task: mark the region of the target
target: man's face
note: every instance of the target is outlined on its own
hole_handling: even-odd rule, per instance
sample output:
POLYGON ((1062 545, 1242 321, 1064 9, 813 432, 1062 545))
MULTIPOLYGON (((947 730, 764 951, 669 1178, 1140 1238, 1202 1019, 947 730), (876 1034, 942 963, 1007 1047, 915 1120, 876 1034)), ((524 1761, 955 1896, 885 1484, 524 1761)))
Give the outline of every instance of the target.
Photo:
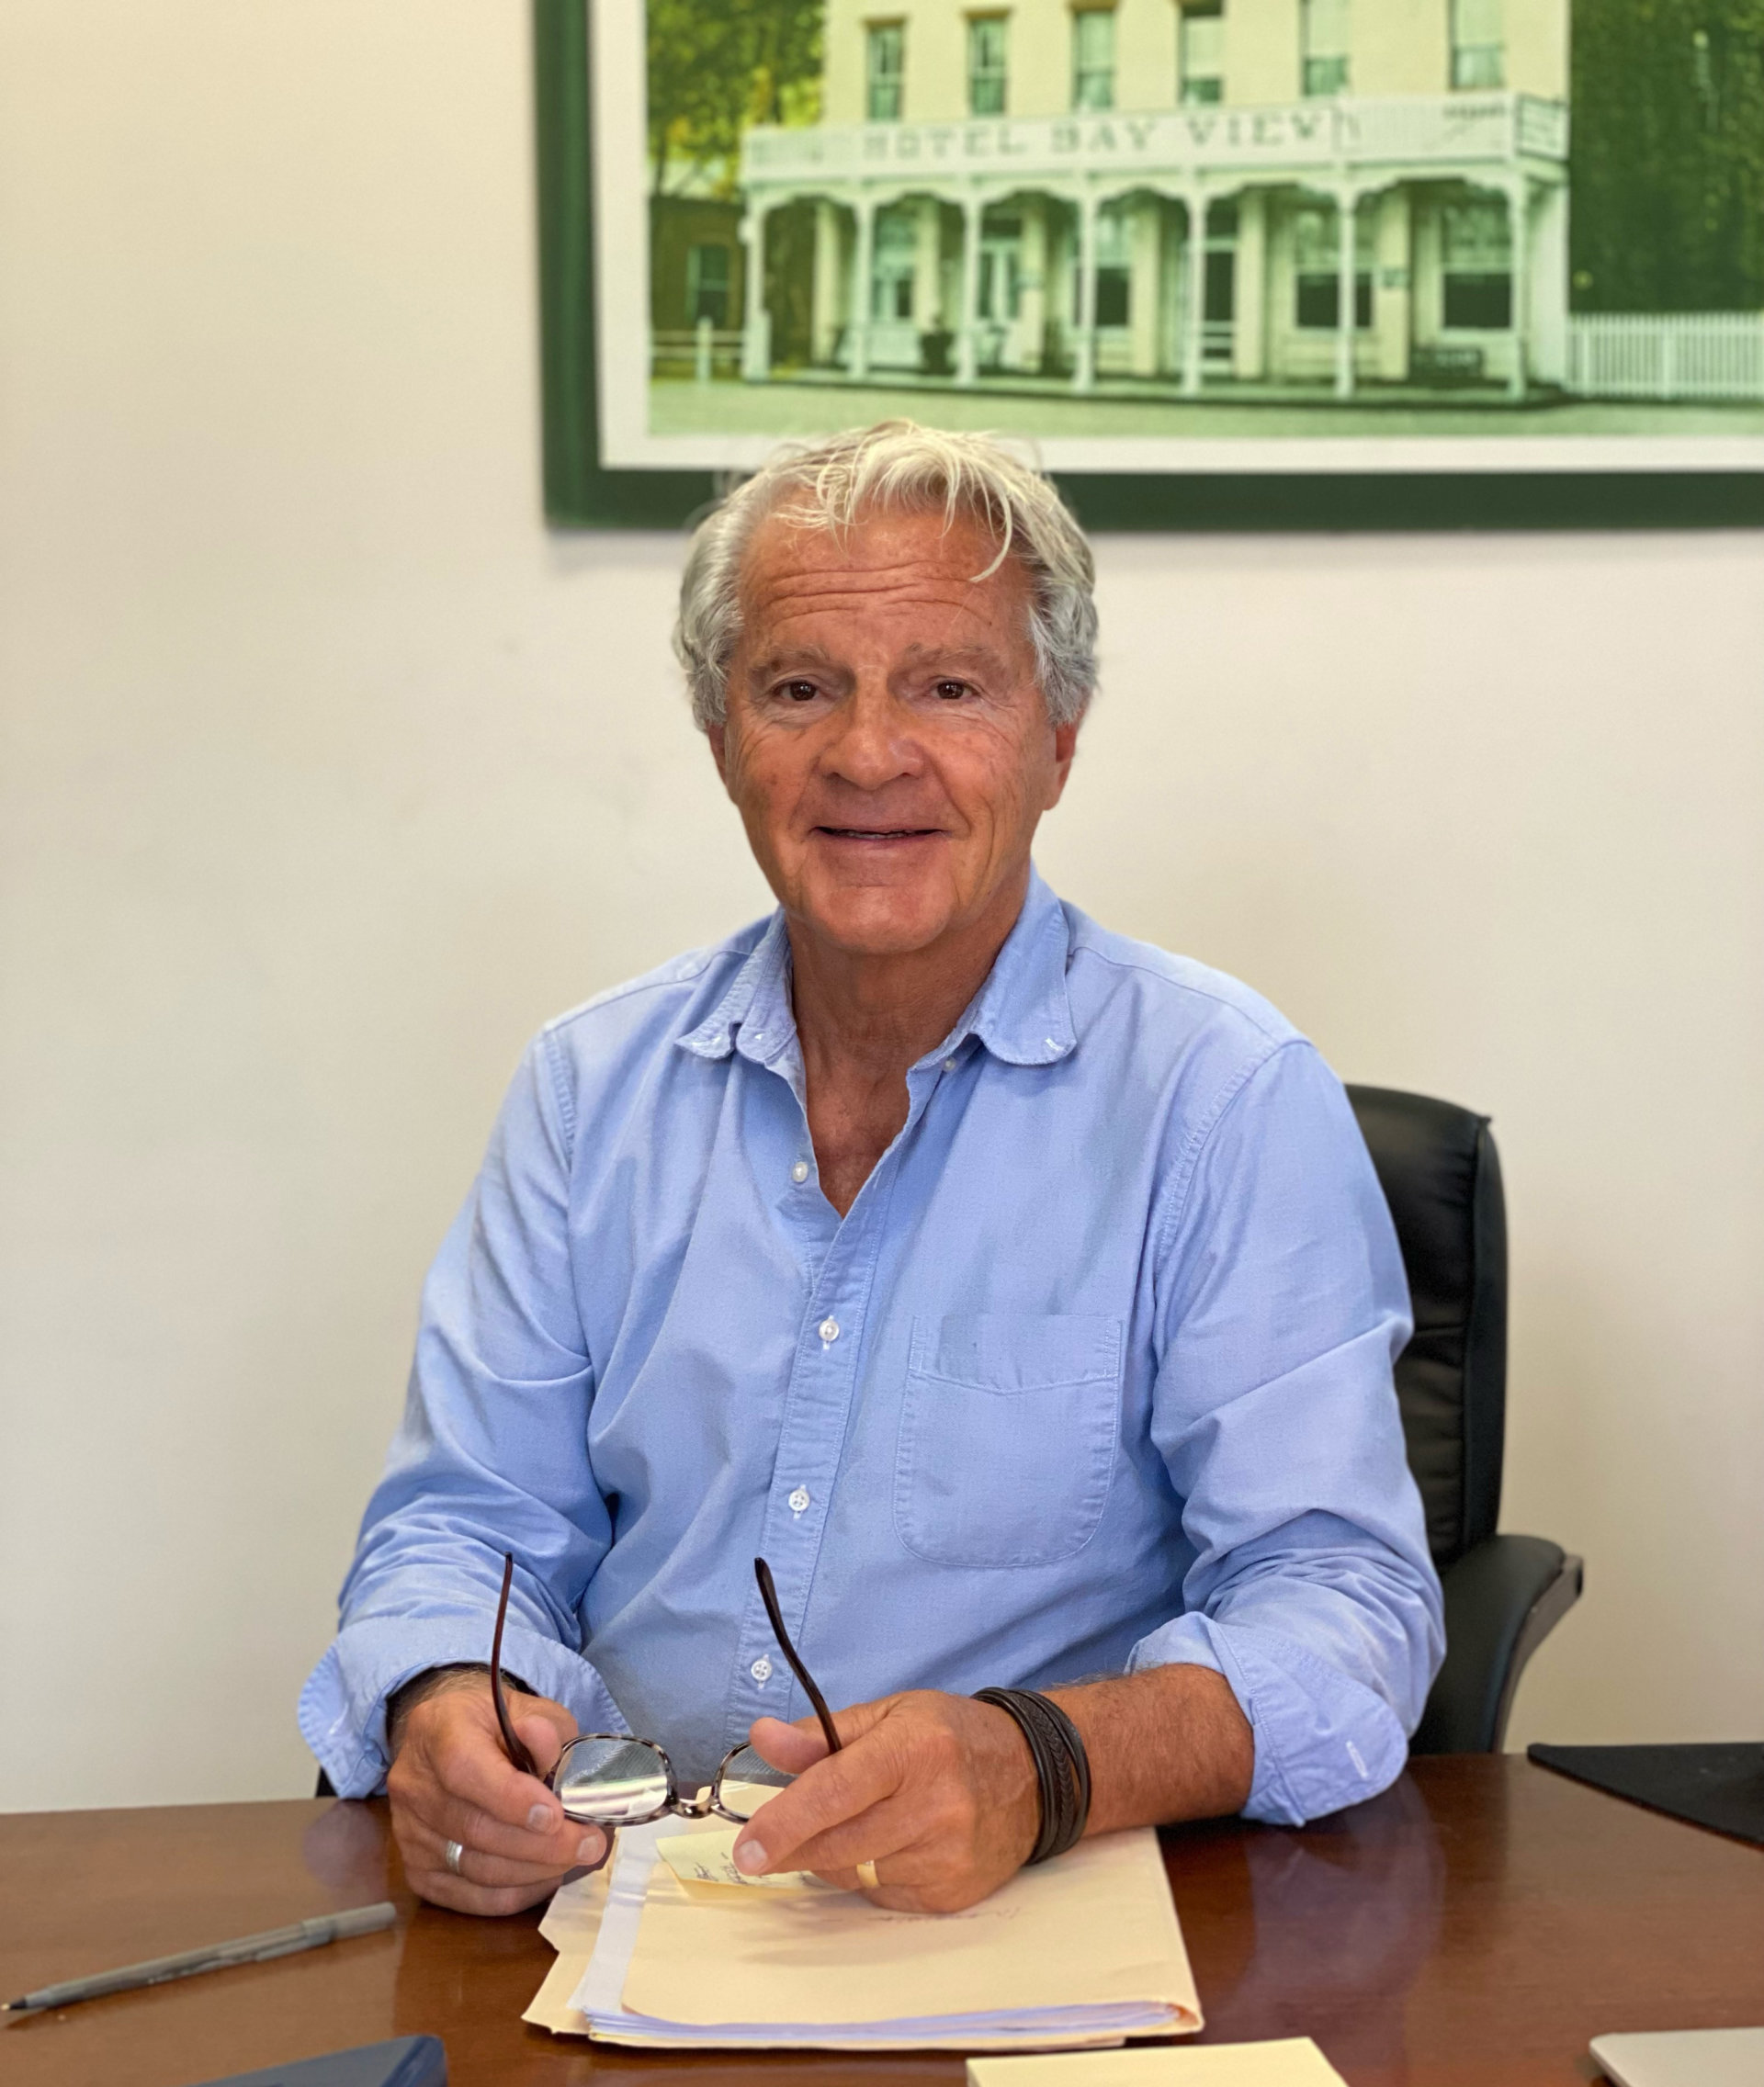
POLYGON ((787 914, 849 954, 886 956, 922 951, 969 928, 1008 928, 1019 901, 1038 817, 1059 800, 1072 757, 1078 728, 1049 723, 1027 631, 1028 583, 1014 558, 977 583, 996 553, 984 531, 963 517, 945 529, 942 516, 876 512, 841 535, 768 518, 754 534, 742 573, 743 630, 728 674, 727 723, 709 731, 713 753, 762 868, 787 914))

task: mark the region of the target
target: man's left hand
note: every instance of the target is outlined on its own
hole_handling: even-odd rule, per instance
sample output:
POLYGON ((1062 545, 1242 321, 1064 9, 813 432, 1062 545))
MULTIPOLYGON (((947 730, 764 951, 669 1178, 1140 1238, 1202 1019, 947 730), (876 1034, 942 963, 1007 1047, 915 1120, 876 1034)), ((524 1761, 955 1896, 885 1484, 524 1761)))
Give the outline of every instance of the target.
POLYGON ((752 1727, 752 1741, 767 1761, 800 1778, 767 1802, 735 1841, 735 1860, 750 1875, 806 1868, 845 1889, 860 1889, 857 1864, 873 1863, 878 1882, 867 1894, 877 1905, 902 1911, 950 1913, 980 1901, 1008 1879, 1033 1852, 1040 1820, 1038 1785, 1027 1746, 1012 1717, 994 1706, 940 1692, 912 1690, 841 1710, 834 1719, 842 1751, 830 1756, 817 1720, 761 1720, 752 1727))

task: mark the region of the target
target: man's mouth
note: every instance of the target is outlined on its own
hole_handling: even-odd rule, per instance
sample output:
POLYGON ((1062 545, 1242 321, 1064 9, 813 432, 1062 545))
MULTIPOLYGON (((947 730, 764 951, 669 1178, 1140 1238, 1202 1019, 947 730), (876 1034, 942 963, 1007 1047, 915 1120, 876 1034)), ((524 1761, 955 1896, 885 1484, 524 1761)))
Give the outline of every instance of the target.
POLYGON ((814 830, 836 840, 866 842, 883 842, 909 840, 937 836, 943 829, 932 828, 900 827, 876 828, 840 827, 822 824, 814 830))

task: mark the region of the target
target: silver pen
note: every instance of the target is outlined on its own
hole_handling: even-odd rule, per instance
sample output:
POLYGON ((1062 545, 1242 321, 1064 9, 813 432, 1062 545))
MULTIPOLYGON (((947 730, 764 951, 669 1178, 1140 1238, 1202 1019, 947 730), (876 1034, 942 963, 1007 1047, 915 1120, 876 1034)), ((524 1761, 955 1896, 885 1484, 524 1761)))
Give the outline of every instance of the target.
POLYGON ((277 1929, 51 1985, 3 2004, 0 2014, 35 2014, 115 1992, 132 1990, 232 1966, 264 1961, 393 1926, 397 1909, 389 1901, 372 1905, 305 1920, 277 1929))

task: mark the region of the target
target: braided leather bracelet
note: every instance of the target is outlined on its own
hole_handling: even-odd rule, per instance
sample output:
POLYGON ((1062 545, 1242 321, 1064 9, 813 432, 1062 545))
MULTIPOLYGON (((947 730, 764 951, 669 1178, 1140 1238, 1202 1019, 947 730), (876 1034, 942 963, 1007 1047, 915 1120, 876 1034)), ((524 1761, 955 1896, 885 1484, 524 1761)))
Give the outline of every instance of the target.
POLYGON ((976 1693, 974 1699, 1004 1709, 1017 1724, 1028 1746, 1036 1773, 1041 1813, 1037 1841, 1027 1861, 1037 1864, 1067 1851, 1081 1838, 1088 1822, 1091 1794, 1090 1766, 1084 1743, 1070 1718, 1056 1704, 1037 1691, 988 1687, 976 1693))

